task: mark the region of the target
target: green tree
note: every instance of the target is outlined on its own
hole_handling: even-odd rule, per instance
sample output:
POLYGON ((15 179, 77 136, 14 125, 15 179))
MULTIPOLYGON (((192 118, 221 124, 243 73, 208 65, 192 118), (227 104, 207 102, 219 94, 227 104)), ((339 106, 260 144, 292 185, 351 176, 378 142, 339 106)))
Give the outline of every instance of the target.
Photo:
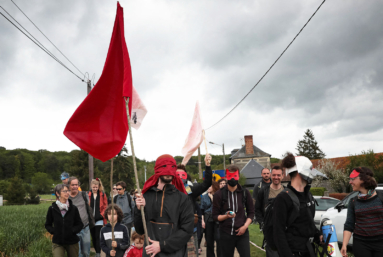
POLYGON ((0 195, 3 195, 4 197, 4 199, 6 199, 6 195, 8 188, 10 184, 11 183, 5 180, 0 180, 0 195))
MULTIPOLYGON (((326 175, 329 180, 331 186, 335 191, 340 193, 345 192, 350 192, 351 188, 349 184, 349 179, 348 175, 343 169, 339 169, 334 161, 326 159, 323 159, 318 162, 318 164, 316 168, 317 169, 321 172, 326 175)), ((312 183, 314 187, 320 186, 321 182, 323 181, 323 177, 319 176, 316 176, 313 181, 313 183, 312 183)))
POLYGON ((38 172, 33 176, 32 180, 32 184, 39 194, 50 193, 50 190, 53 183, 53 180, 49 178, 48 174, 39 172, 38 172))
POLYGON ((304 134, 304 139, 298 141, 296 150, 299 152, 295 155, 301 156, 305 156, 311 160, 314 159, 322 159, 326 156, 322 150, 320 149, 318 144, 316 140, 315 139, 313 132, 309 129, 307 129, 304 134))
POLYGON ((23 181, 17 177, 13 177, 15 178, 10 179, 10 183, 8 187, 7 194, 6 193, 8 204, 23 204, 25 201, 25 197, 26 193, 23 185, 23 181))
POLYGON ((361 154, 350 155, 348 158, 351 162, 347 165, 346 170, 347 174, 349 175, 355 167, 367 167, 371 169, 374 173, 374 177, 378 183, 382 183, 383 181, 383 155, 376 155, 372 149, 366 151, 362 151, 361 154))
POLYGON ((30 184, 33 176, 36 172, 35 166, 35 162, 32 154, 25 152, 23 154, 22 152, 21 158, 22 172, 24 176, 24 181, 30 184))

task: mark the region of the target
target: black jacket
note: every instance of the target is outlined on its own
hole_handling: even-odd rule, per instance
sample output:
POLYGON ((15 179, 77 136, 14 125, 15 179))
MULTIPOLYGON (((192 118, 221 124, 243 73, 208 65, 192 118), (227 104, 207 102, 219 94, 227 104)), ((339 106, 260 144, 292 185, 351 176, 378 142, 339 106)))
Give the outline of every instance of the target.
POLYGON ((246 222, 248 218, 253 220, 254 216, 254 207, 250 192, 246 189, 244 189, 238 183, 237 189, 233 192, 231 192, 227 189, 227 185, 223 188, 217 191, 214 195, 213 199, 213 203, 212 214, 214 221, 218 221, 218 216, 223 215, 228 211, 234 211, 236 214, 234 221, 229 218, 225 220, 220 222, 219 230, 231 235, 236 235, 235 229, 236 230, 243 226, 246 222), (227 200, 226 202, 222 202, 222 194, 228 194, 227 200), (243 194, 246 193, 246 201, 244 207, 243 200, 243 194))
POLYGON ((64 217, 63 218, 60 210, 55 202, 49 207, 46 218, 45 227, 48 232, 53 235, 52 242, 58 244, 62 245, 67 244, 74 244, 79 242, 79 238, 76 234, 82 230, 83 226, 79 212, 76 206, 75 207, 69 198, 69 207, 64 217))
MULTIPOLYGON (((265 210, 266 205, 267 207, 268 202, 270 189, 270 185, 262 188, 258 191, 257 198, 255 204, 255 214, 256 220, 259 224, 261 226, 264 220, 265 210)), ((282 187, 284 188, 283 184, 282 187)))
POLYGON ((259 183, 255 184, 253 190, 253 199, 257 200, 257 197, 259 190, 268 186, 271 184, 271 178, 269 183, 266 182, 262 179, 259 183))
MULTIPOLYGON (((148 232, 148 236, 153 240, 161 242, 160 243, 161 252, 155 255, 161 257, 167 256, 182 257, 185 255, 187 243, 192 236, 194 225, 194 217, 193 208, 191 202, 186 194, 182 193, 171 184, 169 184, 164 186, 164 190, 160 190, 155 187, 153 187, 143 194, 146 202, 145 210, 145 215, 148 232)), ((135 207, 135 216, 134 220, 135 228, 138 234, 144 234, 144 230, 142 220, 141 211, 135 207)), ((148 256, 144 250, 143 253, 143 257, 147 257, 148 256)), ((144 246, 146 246, 146 241, 144 246)))
POLYGON ((206 166, 205 174, 205 178, 203 182, 201 183, 194 183, 193 186, 190 186, 191 192, 189 195, 190 200, 192 201, 193 211, 195 211, 195 209, 196 199, 203 193, 208 190, 208 189, 212 184, 212 171, 211 166, 206 166))
MULTIPOLYGON (((115 240, 117 243, 117 247, 115 248, 116 252, 116 257, 123 257, 124 254, 127 248, 129 248, 130 244, 130 239, 127 227, 126 226, 122 224, 117 222, 114 228, 114 232, 115 240)), ((110 256, 110 252, 112 249, 112 239, 111 241, 112 235, 112 228, 110 223, 108 223, 101 229, 100 234, 100 244, 101 248, 106 255, 108 257, 110 256)))
POLYGON ((293 257, 293 252, 308 252, 307 243, 310 237, 314 237, 314 240, 319 240, 320 232, 315 226, 313 219, 315 215, 315 202, 311 202, 309 197, 310 191, 310 187, 309 185, 305 187, 304 192, 298 192, 289 183, 287 188, 296 194, 300 202, 300 208, 299 215, 291 225, 291 226, 286 229, 289 216, 294 210, 293 202, 290 196, 285 192, 281 192, 275 199, 273 213, 277 215, 273 215, 273 231, 274 241, 277 247, 278 251, 280 257, 293 257), (311 212, 310 217, 307 208, 311 212))

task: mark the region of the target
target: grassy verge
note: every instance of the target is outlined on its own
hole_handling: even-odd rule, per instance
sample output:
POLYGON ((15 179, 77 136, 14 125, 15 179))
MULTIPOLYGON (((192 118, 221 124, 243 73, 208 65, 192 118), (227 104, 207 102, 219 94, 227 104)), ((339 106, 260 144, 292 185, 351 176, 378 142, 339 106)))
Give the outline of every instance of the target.
MULTIPOLYGON (((248 227, 249 231, 250 241, 254 243, 258 246, 261 247, 263 242, 263 235, 261 231, 260 233, 259 226, 260 225, 256 225, 252 224, 248 227)), ((251 257, 265 257, 266 255, 267 254, 263 251, 262 251, 251 244, 250 245, 251 257)))

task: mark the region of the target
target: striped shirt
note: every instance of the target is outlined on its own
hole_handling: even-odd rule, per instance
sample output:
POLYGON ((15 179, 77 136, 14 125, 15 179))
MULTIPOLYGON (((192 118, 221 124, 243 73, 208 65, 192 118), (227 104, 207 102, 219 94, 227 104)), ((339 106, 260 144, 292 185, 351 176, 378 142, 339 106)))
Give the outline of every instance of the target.
POLYGON ((349 202, 346 222, 343 229, 354 233, 354 236, 371 237, 379 236, 383 235, 383 206, 382 202, 377 195, 376 195, 366 200, 354 199, 349 202))

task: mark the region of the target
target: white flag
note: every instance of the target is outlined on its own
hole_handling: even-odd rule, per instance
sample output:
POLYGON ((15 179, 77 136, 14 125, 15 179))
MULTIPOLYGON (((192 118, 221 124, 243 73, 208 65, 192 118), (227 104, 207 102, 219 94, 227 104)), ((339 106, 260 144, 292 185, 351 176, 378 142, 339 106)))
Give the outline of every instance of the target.
POLYGON ((147 113, 147 110, 145 106, 141 100, 134 86, 133 85, 132 91, 133 89, 132 96, 133 102, 132 102, 131 121, 131 126, 136 129, 138 130, 139 129, 141 125, 143 120, 147 113))

